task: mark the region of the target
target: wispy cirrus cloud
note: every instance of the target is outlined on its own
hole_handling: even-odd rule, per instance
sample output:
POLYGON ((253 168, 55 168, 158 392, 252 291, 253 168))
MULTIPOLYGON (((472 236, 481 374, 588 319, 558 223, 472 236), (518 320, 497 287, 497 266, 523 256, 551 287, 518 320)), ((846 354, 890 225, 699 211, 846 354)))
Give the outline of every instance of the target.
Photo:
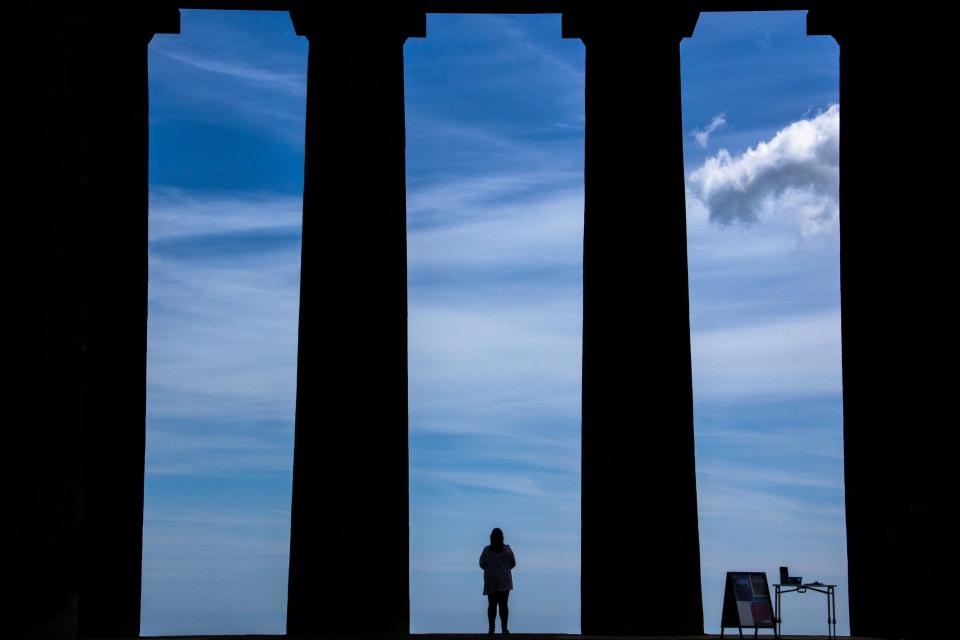
POLYGON ((230 56, 225 59, 218 59, 205 55, 198 55, 161 46, 152 48, 151 51, 171 61, 185 65, 197 70, 223 76, 232 81, 247 84, 261 84, 296 97, 306 97, 306 75, 301 72, 292 71, 284 72, 250 63, 237 61, 230 56))
POLYGON ((229 416, 242 422, 285 419, 292 424, 295 381, 297 321, 299 302, 299 199, 283 196, 249 196, 245 199, 237 194, 192 193, 161 188, 151 191, 150 236, 150 313, 148 321, 148 414, 157 419, 224 420, 229 416), (284 242, 263 242, 281 229, 284 242))
POLYGON ((171 424, 156 418, 149 426, 149 474, 154 475, 205 477, 244 477, 253 474, 289 474, 292 463, 292 449, 293 433, 291 424, 264 424, 260 422, 249 422, 245 425, 225 424, 220 420, 200 426, 194 421, 171 424))
MULTIPOLYGON (((582 262, 583 190, 557 187, 548 193, 533 182, 527 184, 526 188, 538 190, 533 195, 516 191, 514 187, 524 188, 513 179, 505 177, 503 181, 489 180, 483 194, 473 201, 461 189, 454 189, 460 202, 452 215, 446 217, 445 224, 431 228, 413 229, 410 234, 410 268, 415 277, 429 270, 444 268, 482 269, 492 274, 508 265, 517 271, 517 279, 522 280, 522 271, 540 267, 579 266, 582 262), (450 224, 459 217, 459 224, 450 224)), ((414 205, 412 216, 422 215, 423 208, 414 205)), ((422 197, 414 192, 415 201, 422 197)))
POLYGON ((302 220, 302 198, 295 195, 271 193, 189 190, 167 186, 159 185, 152 188, 150 194, 150 242, 157 242, 202 236, 248 232, 270 232, 277 229, 299 228, 302 220))
POLYGON ((173 122, 192 125, 170 135, 209 135, 213 128, 227 129, 233 137, 254 135, 292 147, 302 146, 305 113, 307 40, 295 35, 288 15, 280 12, 213 12, 198 10, 183 10, 182 33, 174 35, 158 34, 152 40, 148 49, 151 90, 150 103, 152 127, 156 129, 173 122))
POLYGON ((696 395, 704 397, 747 395, 840 393, 842 389, 840 359, 840 310, 830 310, 784 319, 771 319, 759 324, 696 331, 693 336, 694 386, 696 395))
POLYGON ((694 129, 691 133, 699 146, 706 148, 709 143, 709 139, 713 133, 728 123, 724 112, 713 117, 709 123, 702 129, 694 129))

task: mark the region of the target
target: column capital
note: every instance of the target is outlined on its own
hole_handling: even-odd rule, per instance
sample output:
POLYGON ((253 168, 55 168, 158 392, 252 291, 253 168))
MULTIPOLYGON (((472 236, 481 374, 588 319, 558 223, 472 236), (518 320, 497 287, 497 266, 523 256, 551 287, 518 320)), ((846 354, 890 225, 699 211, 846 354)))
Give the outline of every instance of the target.
POLYGON ((296 34, 309 38, 326 35, 336 31, 350 30, 379 32, 385 35, 394 35, 404 40, 409 37, 426 37, 426 13, 419 2, 408 0, 397 0, 393 2, 378 0, 359 1, 350 4, 342 3, 325 3, 314 0, 293 0, 290 13, 296 34))
POLYGON ((832 36, 838 43, 849 31, 850 20, 847 14, 843 9, 831 4, 824 5, 820 4, 810 9, 807 14, 806 27, 807 35, 814 36, 832 36))
POLYGON ((179 34, 181 29, 179 3, 175 0, 150 0, 140 3, 101 2, 91 3, 90 9, 91 28, 98 33, 114 33, 118 35, 144 37, 148 43, 155 34, 179 34))
POLYGON ((573 0, 570 7, 562 13, 562 37, 567 38, 580 38, 586 43, 591 37, 607 35, 629 36, 642 40, 678 40, 692 35, 700 13, 695 3, 688 0, 648 5, 642 4, 628 5, 602 1, 573 0))
POLYGON ((881 11, 865 11, 858 7, 825 0, 811 6, 807 14, 807 35, 830 35, 841 45, 847 42, 870 42, 877 46, 889 48, 888 44, 895 39, 901 47, 935 38, 939 27, 935 15, 924 8, 901 8, 897 10, 881 11))
POLYGON ((169 0, 152 0, 143 10, 143 25, 147 32, 151 36, 158 33, 163 34, 181 34, 181 16, 178 2, 169 0))

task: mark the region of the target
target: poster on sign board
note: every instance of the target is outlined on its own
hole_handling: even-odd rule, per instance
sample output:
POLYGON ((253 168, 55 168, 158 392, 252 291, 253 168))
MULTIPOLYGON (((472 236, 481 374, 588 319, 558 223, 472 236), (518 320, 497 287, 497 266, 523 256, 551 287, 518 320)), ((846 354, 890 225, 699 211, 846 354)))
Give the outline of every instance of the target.
POLYGON ((775 621, 766 574, 762 572, 727 572, 721 628, 766 628, 775 629, 775 621))

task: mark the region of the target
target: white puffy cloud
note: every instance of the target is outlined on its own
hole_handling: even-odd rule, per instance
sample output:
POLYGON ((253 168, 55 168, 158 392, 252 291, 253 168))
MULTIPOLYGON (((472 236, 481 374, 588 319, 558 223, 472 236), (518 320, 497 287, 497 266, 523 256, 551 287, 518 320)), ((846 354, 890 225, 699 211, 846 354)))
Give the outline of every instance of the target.
POLYGON ((796 227, 803 236, 811 236, 834 230, 837 223, 839 206, 839 105, 834 104, 814 117, 797 121, 777 132, 770 140, 764 141, 736 156, 724 148, 688 175, 688 188, 692 206, 698 206, 698 202, 707 208, 711 222, 727 225, 735 223, 748 224, 771 221, 796 227))

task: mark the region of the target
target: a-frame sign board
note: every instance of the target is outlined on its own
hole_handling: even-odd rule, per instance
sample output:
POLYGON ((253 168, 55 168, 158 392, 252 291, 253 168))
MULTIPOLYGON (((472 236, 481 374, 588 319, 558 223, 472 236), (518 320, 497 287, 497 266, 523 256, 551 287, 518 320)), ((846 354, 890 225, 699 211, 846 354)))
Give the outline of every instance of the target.
POLYGON ((759 629, 768 628, 773 630, 775 636, 779 639, 766 574, 762 572, 727 572, 721 626, 721 639, 725 628, 737 627, 742 639, 742 628, 753 628, 755 637, 759 629))

